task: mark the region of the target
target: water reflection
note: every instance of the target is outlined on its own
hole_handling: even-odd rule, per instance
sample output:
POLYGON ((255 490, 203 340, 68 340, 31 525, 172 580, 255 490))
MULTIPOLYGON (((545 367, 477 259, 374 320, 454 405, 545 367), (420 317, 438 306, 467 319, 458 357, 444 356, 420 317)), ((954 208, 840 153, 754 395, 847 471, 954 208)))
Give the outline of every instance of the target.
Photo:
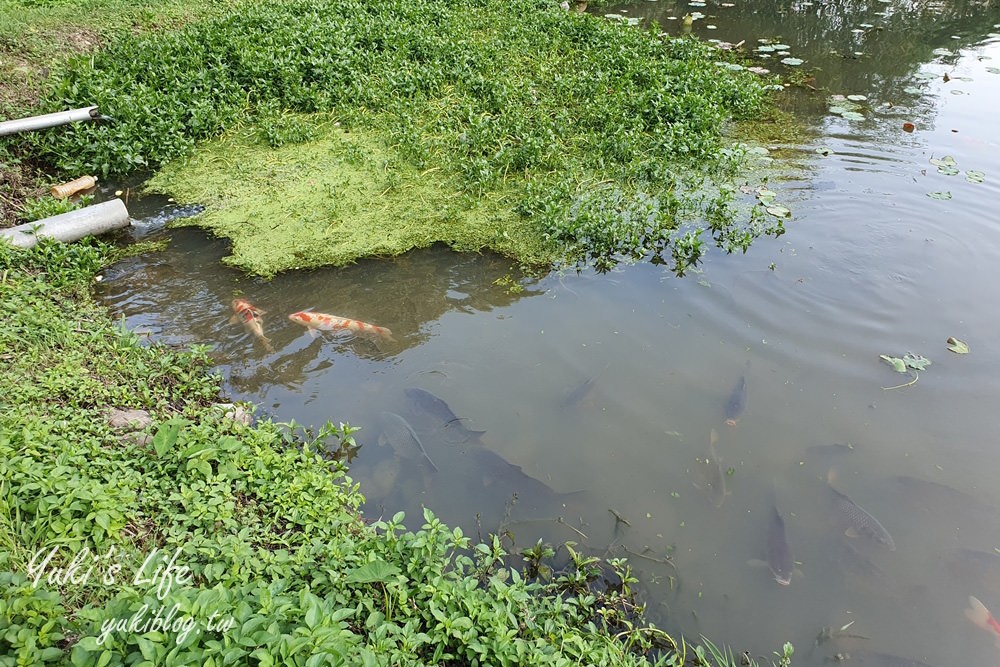
MULTIPOLYGON (((432 249, 339 270, 287 274, 267 283, 245 278, 219 264, 226 246, 190 229, 170 232, 171 250, 126 262, 108 271, 98 295, 130 324, 171 343, 211 343, 234 396, 254 401, 283 419, 317 425, 333 418, 362 427, 353 468, 374 515, 404 510, 418 523, 422 504, 472 534, 503 531, 523 546, 570 539, 596 554, 629 555, 642 580, 651 616, 673 631, 722 639, 757 656, 790 639, 797 647, 795 665, 825 665, 836 654, 855 664, 993 664, 997 658, 991 637, 964 618, 969 594, 1000 610, 1000 496, 993 416, 1000 394, 995 285, 1000 277, 995 209, 1000 161, 988 108, 1000 94, 1000 77, 986 69, 1000 54, 992 29, 994 8, 973 3, 948 3, 945 29, 921 22, 917 4, 752 4, 711 10, 720 40, 782 36, 818 70, 814 92, 804 91, 803 116, 818 132, 815 144, 795 149, 811 171, 810 180, 773 185, 794 212, 785 237, 760 240, 746 256, 708 255, 702 274, 678 281, 650 264, 619 269, 606 276, 569 275, 519 281, 526 290, 514 294, 502 282, 520 275, 504 259, 432 249), (286 314, 306 307, 388 326, 400 344, 381 348, 360 338, 310 338, 286 314), (783 519, 787 546, 802 574, 785 586, 747 561, 768 558, 768 535, 776 507, 783 519), (833 468, 835 488, 884 526, 896 548, 851 536, 827 486, 833 468), (399 456, 382 435, 381 414, 387 410, 406 420, 438 469, 399 456), (239 292, 267 311, 263 324, 277 351, 268 355, 239 325, 228 325, 231 299, 239 292), (866 121, 826 115, 827 92, 863 93, 873 104, 866 121), (878 359, 911 351, 934 361, 909 388, 885 389, 908 381, 878 359), (470 438, 433 410, 420 410, 406 391, 416 387, 441 399, 465 430, 486 432, 470 438), (894 7, 889 29, 857 35, 850 30, 884 5, 894 7), (726 425, 726 407, 742 374, 749 396, 735 426, 726 425), (949 335, 970 342, 971 354, 958 356, 945 349, 949 335), (940 172, 929 158, 952 154, 959 174, 940 172), (969 168, 987 174, 982 184, 965 179, 969 168), (918 124, 911 135, 896 125, 905 118, 918 124), (958 56, 933 56, 948 41, 958 56), (870 57, 842 58, 860 45, 870 57), (949 190, 951 201, 926 196, 949 190)), ((686 6, 641 3, 641 8, 682 14, 686 6)))

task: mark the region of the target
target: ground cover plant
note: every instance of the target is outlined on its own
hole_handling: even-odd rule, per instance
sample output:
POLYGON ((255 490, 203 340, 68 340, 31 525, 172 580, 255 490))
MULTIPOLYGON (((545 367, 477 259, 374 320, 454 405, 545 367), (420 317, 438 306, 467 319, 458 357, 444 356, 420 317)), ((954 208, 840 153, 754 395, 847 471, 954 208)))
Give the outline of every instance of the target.
POLYGON ((351 255, 394 254, 441 239, 462 248, 489 247, 532 263, 560 258, 589 259, 606 269, 622 258, 666 257, 680 273, 704 252, 703 230, 725 250, 745 249, 760 233, 781 234, 781 220, 736 211, 731 190, 703 189, 704 178, 721 178, 739 165, 739 151, 725 151, 722 131, 727 120, 752 118, 765 104, 765 84, 754 74, 725 67, 723 52, 693 39, 674 39, 593 16, 564 11, 548 0, 513 0, 509 2, 298 0, 238 6, 218 19, 194 23, 173 31, 122 37, 90 57, 72 61, 41 105, 45 110, 96 103, 116 121, 100 125, 82 124, 26 138, 32 150, 69 172, 126 173, 175 161, 158 186, 182 198, 210 205, 201 224, 235 240, 237 265, 267 275, 281 268, 350 261, 351 255), (364 136, 359 154, 336 165, 363 193, 376 188, 393 200, 387 212, 398 213, 397 201, 418 200, 426 193, 450 198, 450 207, 430 223, 434 233, 375 234, 360 246, 355 229, 366 229, 374 214, 359 218, 324 209, 324 198, 356 196, 322 182, 310 199, 269 179, 268 172, 285 170, 289 162, 247 153, 247 135, 264 148, 329 139, 330 125, 364 136), (244 203, 220 184, 242 160, 271 163, 274 169, 246 173, 241 187, 257 200, 238 225, 230 213, 244 203), (200 142, 223 136, 223 143, 209 151, 231 154, 232 160, 214 160, 214 173, 202 160, 194 177, 176 162, 200 142), (312 237, 298 241, 298 255, 268 264, 245 248, 273 246, 305 225, 312 237), (343 249, 332 258, 325 250, 340 243, 343 249))
MULTIPOLYGON (((628 564, 621 560, 602 561, 566 544, 556 550, 541 544, 522 559, 507 554, 499 537, 478 545, 425 510, 419 530, 407 530, 402 515, 367 522, 358 513, 362 493, 329 450, 350 444, 353 430, 348 424, 328 425, 316 432, 266 420, 247 426, 216 404, 219 387, 204 350, 180 351, 144 342, 109 319, 88 297, 95 270, 113 258, 109 247, 86 244, 63 245, 45 240, 32 251, 0 248, 0 551, 0 665, 365 665, 471 664, 735 665, 726 648, 691 646, 643 622, 628 564), (116 425, 108 421, 108 408, 144 410, 152 419, 116 425)), ((780 664, 787 664, 791 649, 786 646, 780 664)))

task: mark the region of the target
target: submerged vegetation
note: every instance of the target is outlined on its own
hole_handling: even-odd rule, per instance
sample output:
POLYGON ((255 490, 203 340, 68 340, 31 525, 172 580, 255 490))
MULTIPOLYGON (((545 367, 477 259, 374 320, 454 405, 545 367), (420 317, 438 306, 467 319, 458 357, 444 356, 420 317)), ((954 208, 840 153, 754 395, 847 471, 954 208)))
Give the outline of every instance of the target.
MULTIPOLYGON (((72 61, 45 102, 46 109, 97 103, 115 121, 100 125, 82 124, 28 138, 45 157, 64 170, 125 173, 176 161, 159 186, 227 211, 224 219, 207 215, 203 224, 246 248, 245 228, 257 245, 278 246, 300 226, 311 228, 295 256, 268 262, 237 249, 233 262, 264 275, 282 268, 344 262, 364 254, 394 254, 441 239, 462 248, 490 247, 534 264, 560 258, 591 260, 606 269, 622 258, 668 257, 679 272, 700 258, 706 228, 719 247, 744 250, 760 233, 781 234, 781 222, 736 211, 731 190, 702 186, 739 168, 739 150, 724 151, 723 128, 728 119, 751 119, 765 105, 766 85, 756 75, 726 67, 724 52, 691 38, 677 39, 584 14, 562 11, 557 3, 538 0, 364 2, 341 0, 254 3, 171 32, 124 37, 92 56, 72 61), (228 152, 233 132, 243 128, 240 143, 252 136, 262 149, 293 144, 303 147, 247 160, 271 161, 277 171, 297 168, 297 153, 325 149, 333 123, 362 137, 357 158, 338 162, 339 177, 358 188, 333 194, 352 212, 369 206, 369 192, 390 193, 398 204, 409 198, 435 214, 423 234, 384 235, 386 227, 409 225, 405 219, 389 220, 360 245, 358 234, 377 212, 345 232, 344 214, 323 209, 331 188, 300 199, 301 183, 273 182, 260 170, 243 170, 243 190, 254 205, 215 191, 238 170, 238 160, 215 159, 213 173, 201 159, 197 178, 184 175, 183 159, 199 142, 227 135, 208 152, 228 152), (239 209, 248 225, 241 225, 231 211, 239 209), (450 201, 441 211, 438 196, 450 201)), ((410 211, 392 206, 387 214, 405 218, 410 211)))
MULTIPOLYGON (((352 443, 352 427, 328 425, 317 433, 267 420, 249 426, 234 418, 231 406, 218 405, 218 378, 206 374, 208 360, 202 349, 186 352, 142 344, 136 335, 114 324, 87 298, 94 272, 112 258, 107 247, 44 241, 30 251, 0 248, 0 459, 0 664, 149 665, 374 665, 465 664, 736 665, 732 652, 714 645, 693 646, 643 622, 629 565, 621 559, 601 560, 565 544, 557 550, 541 544, 516 559, 497 536, 478 545, 425 510, 419 531, 406 530, 402 514, 368 523, 358 514, 362 495, 333 453, 352 443), (111 407, 136 411, 116 424, 107 417, 111 407)), ((787 666, 792 647, 786 646, 778 662, 787 666)))

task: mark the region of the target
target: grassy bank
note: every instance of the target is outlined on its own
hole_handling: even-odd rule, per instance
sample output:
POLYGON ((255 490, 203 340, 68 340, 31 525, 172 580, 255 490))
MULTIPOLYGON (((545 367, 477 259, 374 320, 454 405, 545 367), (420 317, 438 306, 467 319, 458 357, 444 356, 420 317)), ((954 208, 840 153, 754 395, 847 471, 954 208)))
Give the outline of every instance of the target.
POLYGON ((105 247, 45 243, 31 251, 0 250, 0 563, 0 665, 235 665, 602 664, 726 664, 707 650, 676 643, 666 632, 645 625, 630 589, 634 582, 624 561, 603 562, 565 547, 554 562, 552 550, 540 547, 522 561, 507 554, 498 538, 478 545, 425 512, 415 532, 404 527, 402 515, 369 523, 358 515, 361 493, 332 453, 351 442, 351 427, 341 424, 311 436, 294 426, 262 421, 251 427, 232 417, 232 408, 217 406, 218 388, 203 351, 183 352, 146 344, 108 319, 88 298, 94 272, 111 257, 105 247), (112 408, 144 411, 112 422, 112 408))
POLYGON ((185 200, 208 204, 210 210, 197 223, 234 241, 233 263, 263 276, 288 268, 347 262, 359 256, 395 254, 440 240, 462 249, 492 248, 531 264, 588 259, 606 269, 622 258, 665 257, 679 272, 699 259, 706 243, 741 251, 761 234, 781 234, 781 220, 735 206, 734 188, 703 187, 711 181, 725 182, 741 165, 739 151, 728 150, 722 133, 728 121, 756 118, 766 103, 766 82, 755 75, 726 67, 729 54, 693 39, 675 39, 590 15, 563 12, 553 0, 513 0, 506 2, 427 0, 360 2, 349 0, 275 0, 232 7, 217 17, 150 34, 140 29, 109 42, 93 56, 69 61, 38 106, 43 110, 98 104, 115 122, 77 125, 26 137, 20 148, 68 172, 122 173, 168 165, 155 186, 185 200), (325 179, 272 177, 295 172, 307 153, 332 174, 325 179), (331 136, 331 126, 352 134, 353 155, 343 155, 344 138, 331 136), (213 141, 190 165, 183 162, 204 141, 213 141))

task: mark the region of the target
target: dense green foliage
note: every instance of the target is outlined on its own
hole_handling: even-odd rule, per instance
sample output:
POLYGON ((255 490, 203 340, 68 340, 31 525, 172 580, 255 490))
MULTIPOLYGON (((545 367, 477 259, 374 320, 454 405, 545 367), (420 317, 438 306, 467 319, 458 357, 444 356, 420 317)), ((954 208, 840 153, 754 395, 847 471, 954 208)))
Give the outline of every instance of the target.
POLYGON ((567 547, 568 565, 555 571, 539 564, 555 552, 539 544, 522 574, 497 538, 475 545, 425 511, 420 531, 407 531, 401 515, 369 524, 359 516, 360 492, 329 452, 351 442, 351 428, 343 424, 311 434, 291 424, 242 425, 212 403, 218 392, 216 379, 205 374, 207 360, 202 351, 184 352, 140 344, 138 337, 112 324, 87 298, 93 272, 108 259, 106 248, 45 242, 31 252, 0 248, 0 571, 0 665, 211 665, 648 664, 721 664, 702 648, 688 653, 662 631, 643 625, 629 588, 635 581, 624 561, 603 562, 567 547), (111 427, 104 411, 109 406, 149 410, 154 421, 131 433, 111 427), (175 554, 172 579, 149 580, 175 554), (150 625, 157 614, 170 621, 167 631, 150 625), (81 568, 61 571, 76 557, 83 558, 81 568))
POLYGON ((673 253, 679 269, 701 256, 701 240, 681 227, 692 220, 701 230, 705 218, 718 246, 742 250, 760 233, 781 233, 780 222, 766 228, 757 218, 739 226, 728 195, 709 196, 700 189, 703 178, 737 163, 722 154, 721 130, 727 119, 751 117, 764 104, 765 86, 753 73, 729 71, 716 62, 724 54, 694 39, 676 39, 587 15, 563 12, 553 0, 513 0, 501 3, 478 0, 299 0, 262 2, 238 8, 223 17, 171 32, 120 39, 94 56, 75 60, 59 81, 47 103, 51 109, 96 104, 115 121, 99 125, 81 124, 41 136, 37 148, 64 170, 122 174, 189 154, 195 144, 249 121, 260 123, 262 140, 271 145, 310 139, 310 130, 284 113, 334 112, 346 125, 377 131, 386 145, 418 169, 444 169, 466 192, 482 197, 503 194, 505 205, 534 220, 537 236, 577 257, 587 255, 607 266, 621 256, 673 253))

